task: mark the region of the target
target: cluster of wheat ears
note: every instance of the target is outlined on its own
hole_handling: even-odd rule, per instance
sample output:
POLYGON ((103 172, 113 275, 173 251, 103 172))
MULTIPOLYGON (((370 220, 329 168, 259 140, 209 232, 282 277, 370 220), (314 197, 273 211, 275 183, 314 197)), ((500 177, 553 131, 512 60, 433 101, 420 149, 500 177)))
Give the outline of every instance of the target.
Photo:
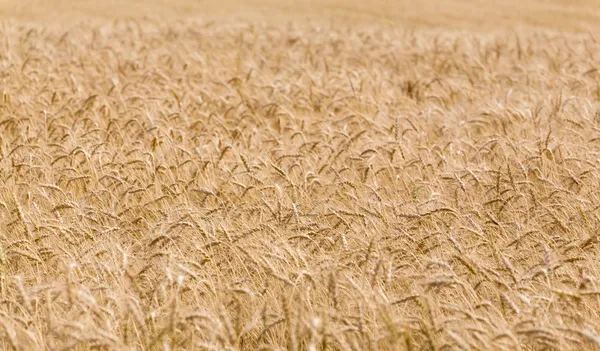
POLYGON ((232 350, 236 349, 343 350, 570 350, 600 347, 600 245, 597 234, 600 227, 600 117, 594 104, 600 99, 600 45, 592 35, 561 35, 548 32, 477 34, 431 30, 410 31, 379 26, 344 27, 336 25, 185 22, 165 24, 147 19, 65 28, 4 23, 0 28, 0 348, 21 350, 144 349, 232 350))

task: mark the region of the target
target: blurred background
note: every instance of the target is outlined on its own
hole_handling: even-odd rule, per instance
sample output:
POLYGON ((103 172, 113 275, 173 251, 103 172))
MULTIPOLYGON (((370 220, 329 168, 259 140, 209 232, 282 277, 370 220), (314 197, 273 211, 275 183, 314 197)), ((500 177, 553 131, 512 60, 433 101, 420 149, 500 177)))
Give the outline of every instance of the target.
POLYGON ((262 20, 267 22, 321 20, 362 24, 375 23, 385 23, 410 27, 432 26, 485 31, 510 28, 516 26, 549 28, 567 31, 592 32, 600 28, 600 0, 594 0, 395 0, 305 0, 301 1, 279 0, 121 0, 0 0, 0 18, 53 24, 66 24, 84 21, 104 21, 118 17, 140 17, 147 16, 158 19, 183 19, 193 17, 207 20, 236 19, 262 20))

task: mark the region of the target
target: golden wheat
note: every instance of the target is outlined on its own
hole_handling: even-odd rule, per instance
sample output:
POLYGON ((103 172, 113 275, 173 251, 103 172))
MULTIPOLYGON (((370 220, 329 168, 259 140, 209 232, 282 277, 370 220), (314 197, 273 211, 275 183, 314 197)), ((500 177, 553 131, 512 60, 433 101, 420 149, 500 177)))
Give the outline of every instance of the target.
POLYGON ((433 349, 495 350, 588 349, 600 346, 600 297, 598 260, 600 129, 597 104, 600 99, 599 44, 592 35, 559 33, 548 30, 478 33, 430 29, 410 30, 381 25, 304 24, 272 25, 256 22, 153 21, 130 18, 102 24, 80 24, 72 28, 7 22, 0 29, 0 297, 0 347, 7 349, 181 349, 400 350, 433 349))

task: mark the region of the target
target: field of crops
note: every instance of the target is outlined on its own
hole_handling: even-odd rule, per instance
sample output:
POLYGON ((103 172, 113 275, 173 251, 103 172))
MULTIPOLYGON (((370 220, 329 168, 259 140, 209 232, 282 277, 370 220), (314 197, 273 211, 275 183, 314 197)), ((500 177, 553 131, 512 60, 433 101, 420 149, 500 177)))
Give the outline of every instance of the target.
POLYGON ((21 4, 1 0, 0 49, 0 350, 579 350, 600 348, 600 37, 594 34, 600 20, 587 1, 531 1, 518 12, 513 0, 502 6, 475 0, 424 1, 414 9, 404 0, 396 8, 380 0, 370 8, 353 1, 263 2, 254 7, 224 0, 221 7, 191 0, 110 2, 54 0, 21 4))

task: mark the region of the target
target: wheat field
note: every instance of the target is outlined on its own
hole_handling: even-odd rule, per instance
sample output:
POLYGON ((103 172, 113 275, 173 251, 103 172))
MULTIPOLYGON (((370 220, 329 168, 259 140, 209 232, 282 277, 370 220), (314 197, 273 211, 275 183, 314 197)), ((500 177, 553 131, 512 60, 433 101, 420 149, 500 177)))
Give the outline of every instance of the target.
POLYGON ((600 350, 600 71, 599 14, 592 1, 510 1, 495 5, 482 0, 373 2, 370 7, 357 1, 320 0, 293 2, 223 0, 219 5, 192 0, 107 2, 106 1, 0 1, 0 349, 17 350, 600 350))

